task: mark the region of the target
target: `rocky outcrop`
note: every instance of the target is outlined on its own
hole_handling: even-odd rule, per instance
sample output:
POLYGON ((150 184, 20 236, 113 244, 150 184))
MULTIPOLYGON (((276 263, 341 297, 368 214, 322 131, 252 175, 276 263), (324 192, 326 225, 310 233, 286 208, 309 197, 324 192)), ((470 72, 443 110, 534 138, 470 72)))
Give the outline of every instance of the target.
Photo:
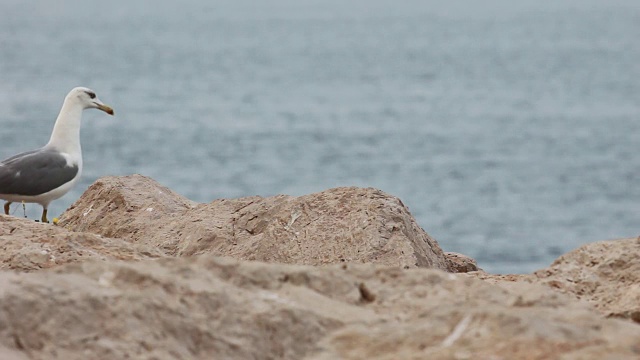
POLYGON ((574 295, 576 298, 587 301, 606 316, 630 319, 640 324, 640 237, 610 241, 604 241, 587 244, 558 258, 550 267, 535 272, 532 276, 534 280, 557 290, 574 295))
POLYGON ((121 238, 136 244, 144 244, 161 250, 168 256, 187 256, 208 253, 240 259, 283 263, 317 265, 346 262, 373 263, 409 268, 427 267, 453 271, 453 266, 434 239, 420 228, 402 202, 397 198, 375 189, 349 188, 337 188, 318 193, 297 197, 283 195, 265 198, 256 196, 238 199, 220 199, 207 204, 197 204, 183 198, 149 178, 138 175, 124 177, 105 177, 94 183, 72 207, 62 215, 59 224, 72 231, 90 232, 109 237, 121 238))
POLYGON ((640 357, 640 327, 629 322, 603 318, 585 306, 547 288, 534 284, 493 285, 480 280, 429 269, 404 269, 371 265, 337 265, 318 267, 245 262, 205 255, 196 257, 133 262, 89 262, 72 264, 32 274, 0 273, 0 344, 11 351, 24 353, 33 359, 215 359, 455 359, 474 358, 497 359, 544 359, 553 358, 582 359, 630 359, 640 357))
POLYGON ((489 274, 482 272, 469 272, 467 275, 495 284, 521 283, 540 284, 560 293, 566 294, 581 302, 587 304, 605 316, 628 319, 640 324, 640 260, 640 238, 623 239, 597 242, 587 244, 559 257, 547 268, 539 270, 532 274, 506 275, 489 274))
POLYGON ((24 271, 31 271, 44 269, 64 264, 95 259, 104 260, 138 260, 164 256, 153 248, 140 246, 120 239, 106 238, 92 233, 72 232, 49 224, 37 223, 29 220, 0 215, 0 269, 8 269, 24 271))
POLYGON ((0 339, 0 359, 344 359, 640 359, 640 327, 638 323, 640 238, 588 244, 559 258, 549 268, 527 275, 492 275, 479 270, 474 260, 462 254, 446 253, 420 228, 400 200, 375 189, 340 188, 298 197, 284 196, 223 199, 206 204, 193 203, 148 178, 139 176, 101 178, 62 216, 58 227, 0 215, 0 339))
POLYGON ((445 252, 445 255, 449 261, 453 272, 462 273, 477 271, 483 271, 478 266, 474 258, 472 258, 463 254, 452 252, 445 252))

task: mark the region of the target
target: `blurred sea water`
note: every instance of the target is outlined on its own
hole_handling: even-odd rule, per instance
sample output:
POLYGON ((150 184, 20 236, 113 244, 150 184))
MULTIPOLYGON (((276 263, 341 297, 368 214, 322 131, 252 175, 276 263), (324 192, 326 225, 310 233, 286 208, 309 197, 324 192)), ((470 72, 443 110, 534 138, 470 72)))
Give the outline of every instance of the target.
MULTIPOLYGON (((219 1, 32 1, 0 0, 0 158, 46 144, 62 100, 71 88, 81 85, 93 88, 116 112, 114 119, 96 111, 85 111, 82 135, 85 172, 77 188, 50 206, 51 216, 61 213, 99 176, 139 173, 151 177, 192 200, 207 202, 219 198, 282 194, 300 195, 338 186, 376 187, 404 200, 423 228, 447 250, 471 255, 487 272, 529 272, 548 265, 557 256, 590 241, 640 235, 640 1, 621 1, 431 1, 219 1)), ((37 218, 40 206, 29 205, 29 215, 37 218)))

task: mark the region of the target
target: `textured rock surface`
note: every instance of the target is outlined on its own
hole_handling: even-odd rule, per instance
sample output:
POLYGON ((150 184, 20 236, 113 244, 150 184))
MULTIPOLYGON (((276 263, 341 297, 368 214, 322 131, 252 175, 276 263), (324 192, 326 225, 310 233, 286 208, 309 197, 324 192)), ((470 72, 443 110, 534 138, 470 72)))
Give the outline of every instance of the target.
POLYGON ((569 293, 591 304, 606 316, 626 318, 640 323, 640 238, 635 238, 598 242, 587 244, 558 258, 548 268, 535 272, 532 276, 538 281, 557 290, 569 293))
POLYGON ((60 224, 70 230, 88 232, 124 239, 131 242, 156 247, 169 256, 187 256, 206 253, 233 257, 239 259, 284 263, 317 265, 344 262, 374 263, 404 267, 430 267, 453 272, 452 264, 435 241, 417 225, 414 219, 400 200, 376 189, 348 188, 337 188, 318 193, 297 197, 283 195, 265 198, 257 196, 230 200, 222 199, 206 204, 196 204, 179 196, 151 179, 138 175, 123 177, 105 177, 94 183, 72 207, 61 216, 60 224))
POLYGON ((430 269, 407 270, 371 265, 338 265, 319 267, 242 262, 205 255, 199 257, 123 263, 85 262, 29 274, 0 273, 0 344, 9 351, 23 353, 34 359, 211 359, 370 359, 465 359, 544 359, 553 358, 582 359, 631 359, 640 357, 640 327, 630 322, 604 318, 568 297, 534 284, 493 285, 480 280, 430 269))
POLYGON ((547 268, 539 270, 532 274, 506 275, 498 275, 481 272, 469 272, 468 276, 476 277, 494 284, 501 284, 518 282, 525 283, 538 283, 561 293, 567 294, 591 306, 605 316, 622 318, 627 319, 640 323, 640 238, 623 239, 597 242, 587 244, 559 257, 547 268))
POLYGON ((463 273, 482 270, 477 266, 476 260, 472 258, 463 254, 452 252, 445 252, 445 256, 447 257, 450 262, 453 272, 463 273))
POLYGON ((0 215, 0 269, 8 269, 24 271, 32 271, 68 263, 93 259, 110 260, 137 260, 162 256, 160 252, 151 247, 139 246, 120 239, 107 238, 89 233, 71 232, 61 228, 24 219, 0 215))
POLYGON ((284 196, 218 200, 208 204, 196 204, 143 176, 101 178, 64 214, 58 227, 0 215, 0 296, 0 359, 362 359, 640 359, 640 327, 638 323, 640 239, 629 239, 588 244, 559 258, 548 268, 528 275, 491 275, 478 270, 474 260, 461 254, 446 253, 420 228, 400 200, 375 189, 339 188, 299 197, 284 196))

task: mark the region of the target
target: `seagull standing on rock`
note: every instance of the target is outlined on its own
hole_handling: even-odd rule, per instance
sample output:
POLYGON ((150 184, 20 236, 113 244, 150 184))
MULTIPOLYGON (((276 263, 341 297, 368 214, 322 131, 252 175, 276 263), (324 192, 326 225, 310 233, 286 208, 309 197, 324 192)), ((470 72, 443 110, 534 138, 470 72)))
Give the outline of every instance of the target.
POLYGON ((41 221, 48 224, 47 213, 48 205, 53 201, 65 195, 75 184, 80 177, 82 169, 82 156, 80 140, 80 130, 82 113, 84 109, 95 108, 101 110, 110 115, 114 114, 113 109, 100 101, 93 90, 83 87, 77 87, 68 92, 56 121, 49 141, 44 147, 12 156, 0 162, 0 199, 7 201, 4 206, 5 214, 9 215, 10 203, 16 202, 39 203, 43 208, 41 221))

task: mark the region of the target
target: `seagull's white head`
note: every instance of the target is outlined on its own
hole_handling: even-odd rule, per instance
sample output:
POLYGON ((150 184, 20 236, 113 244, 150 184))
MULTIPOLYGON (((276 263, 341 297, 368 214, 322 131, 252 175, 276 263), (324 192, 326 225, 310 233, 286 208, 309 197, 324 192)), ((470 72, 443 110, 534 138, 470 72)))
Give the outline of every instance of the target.
POLYGON ((76 103, 82 106, 83 109, 95 108, 103 111, 110 115, 115 114, 112 108, 106 105, 97 97, 95 92, 89 88, 83 87, 77 87, 72 89, 66 97, 64 101, 68 101, 76 103))

